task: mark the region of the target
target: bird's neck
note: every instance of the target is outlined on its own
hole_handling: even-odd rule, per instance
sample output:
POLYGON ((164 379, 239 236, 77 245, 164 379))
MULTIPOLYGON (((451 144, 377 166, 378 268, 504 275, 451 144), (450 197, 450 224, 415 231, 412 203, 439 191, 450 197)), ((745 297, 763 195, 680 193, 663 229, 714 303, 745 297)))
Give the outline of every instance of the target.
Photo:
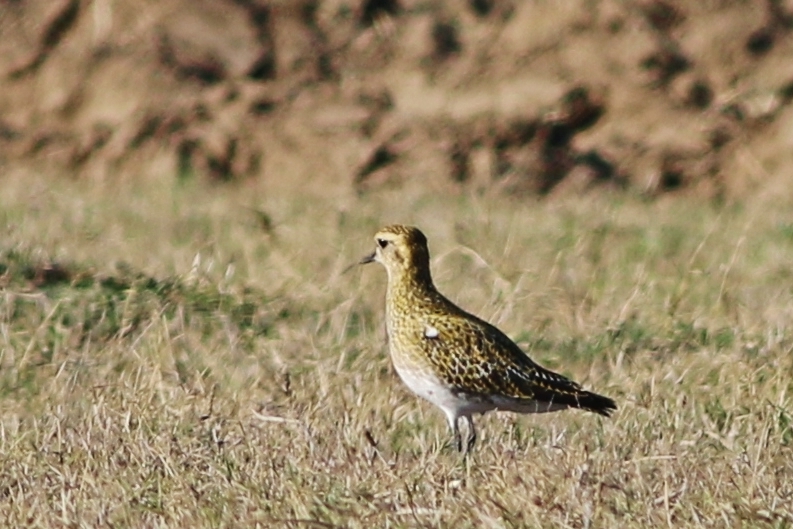
POLYGON ((388 299, 388 311, 393 314, 404 311, 408 311, 429 302, 438 295, 428 269, 411 269, 389 274, 387 301, 388 299))

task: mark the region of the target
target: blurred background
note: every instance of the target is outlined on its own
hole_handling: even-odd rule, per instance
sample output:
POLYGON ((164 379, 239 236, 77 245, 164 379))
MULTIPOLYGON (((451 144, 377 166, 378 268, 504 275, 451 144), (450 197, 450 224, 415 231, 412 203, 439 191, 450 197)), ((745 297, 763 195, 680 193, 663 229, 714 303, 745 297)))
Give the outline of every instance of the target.
POLYGON ((791 170, 793 159, 793 41, 793 3, 780 0, 677 2, 664 0, 626 1, 405 0, 128 0, 0 1, 0 166, 4 174, 35 172, 104 181, 128 178, 197 178, 219 182, 266 182, 269 187, 323 185, 323 193, 365 193, 379 187, 417 183, 432 190, 481 190, 538 195, 581 193, 606 186, 652 196, 681 191, 719 200, 740 196, 791 170))

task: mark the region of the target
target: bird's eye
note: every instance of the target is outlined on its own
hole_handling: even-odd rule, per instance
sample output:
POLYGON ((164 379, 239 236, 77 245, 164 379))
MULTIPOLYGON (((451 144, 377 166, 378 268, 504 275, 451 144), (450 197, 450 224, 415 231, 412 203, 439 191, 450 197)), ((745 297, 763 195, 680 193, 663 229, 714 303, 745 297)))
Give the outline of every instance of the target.
POLYGON ((377 244, 381 247, 379 248, 384 248, 388 245, 388 241, 384 239, 377 239, 377 244))

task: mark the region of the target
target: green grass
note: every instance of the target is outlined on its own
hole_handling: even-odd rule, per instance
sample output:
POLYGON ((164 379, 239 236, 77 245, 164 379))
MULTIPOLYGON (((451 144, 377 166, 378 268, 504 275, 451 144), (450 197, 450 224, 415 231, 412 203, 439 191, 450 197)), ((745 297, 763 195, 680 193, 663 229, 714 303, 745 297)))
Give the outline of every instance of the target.
POLYGON ((407 187, 358 196, 340 187, 325 195, 272 194, 258 185, 219 187, 165 178, 135 184, 59 181, 28 176, 6 179, 0 203, 0 518, 10 526, 48 527, 151 526, 232 527, 793 527, 793 362, 790 201, 759 196, 720 206, 684 197, 649 202, 625 195, 596 194, 544 202, 475 195, 442 196, 407 187), (523 417, 495 413, 479 419, 480 443, 472 457, 464 461, 451 449, 443 415, 405 390, 390 366, 383 334, 384 271, 376 266, 343 271, 370 248, 376 227, 394 221, 418 224, 429 237, 436 282, 449 297, 501 327, 538 360, 617 400, 620 410, 609 420, 578 412, 523 417), (265 231, 251 208, 266 211, 274 221, 273 232, 265 231))

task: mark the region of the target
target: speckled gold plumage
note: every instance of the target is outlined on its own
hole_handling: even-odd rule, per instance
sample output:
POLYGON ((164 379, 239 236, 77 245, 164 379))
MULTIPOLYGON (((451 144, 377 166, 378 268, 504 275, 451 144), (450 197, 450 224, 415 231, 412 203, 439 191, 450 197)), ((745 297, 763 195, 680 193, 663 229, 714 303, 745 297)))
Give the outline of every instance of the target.
POLYGON ((437 291, 431 279, 427 241, 421 230, 410 226, 392 225, 382 229, 375 235, 376 251, 360 262, 365 263, 376 261, 384 265, 389 275, 386 302, 386 319, 390 353, 397 372, 410 389, 441 408, 445 413, 460 450, 463 444, 456 422, 463 417, 469 425, 469 435, 466 450, 472 449, 476 436, 471 415, 497 409, 526 413, 552 411, 573 407, 587 410, 607 416, 617 407, 611 399, 583 390, 580 385, 535 363, 511 340, 497 328, 459 308, 437 291))

